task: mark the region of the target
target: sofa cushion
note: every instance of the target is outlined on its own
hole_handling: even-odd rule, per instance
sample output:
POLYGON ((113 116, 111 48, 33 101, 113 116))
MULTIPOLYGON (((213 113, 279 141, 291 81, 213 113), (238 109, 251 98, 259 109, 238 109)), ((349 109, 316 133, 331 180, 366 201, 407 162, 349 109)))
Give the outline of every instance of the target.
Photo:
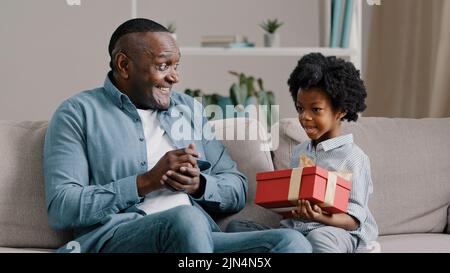
POLYGON ((217 216, 214 217, 218 222, 222 230, 230 220, 235 218, 244 219, 249 219, 260 222, 266 223, 273 226, 278 226, 280 217, 276 214, 257 205, 253 205, 256 187, 256 174, 257 172, 274 170, 270 152, 266 143, 267 137, 257 121, 253 119, 239 118, 234 119, 228 119, 212 121, 210 123, 215 129, 215 136, 223 143, 231 157, 237 164, 238 169, 248 177, 248 191, 246 207, 240 212, 229 217, 217 216), (245 133, 239 136, 240 133, 245 133))
POLYGON ((381 246, 381 252, 386 253, 450 253, 450 235, 446 234, 425 234, 411 234, 391 235, 381 236, 377 239, 381 246))
POLYGON ((278 148, 273 151, 273 160, 274 168, 278 170, 281 169, 289 168, 291 159, 292 152, 294 147, 299 144, 303 140, 308 138, 306 134, 299 124, 298 120, 293 118, 289 119, 284 119, 280 120, 279 124, 279 143, 278 148))
POLYGON ((0 246, 5 247, 46 248, 55 248, 62 245, 71 238, 71 233, 54 232, 49 226, 45 204, 43 172, 42 168, 43 144, 47 122, 20 122, 0 121, 0 175, 0 246))
POLYGON ((28 248, 14 248, 4 247, 0 247, 0 253, 55 253, 55 250, 53 249, 46 249, 28 248))
POLYGON ((263 140, 266 139, 264 135, 266 133, 258 125, 259 123, 255 119, 238 118, 233 119, 227 119, 212 121, 209 123, 214 127, 216 137, 223 143, 231 157, 237 164, 238 169, 248 177, 249 189, 247 203, 253 203, 255 194, 256 176, 257 172, 274 170, 270 152, 265 144, 263 140), (259 133, 251 136, 250 131, 254 132, 256 131, 259 133), (243 132, 246 134, 238 137, 238 130, 240 134, 243 132))
MULTIPOLYGON (((450 118, 406 119, 395 119, 362 117, 356 122, 344 122, 342 126, 342 134, 353 133, 355 142, 369 157, 371 162, 372 178, 374 185, 374 193, 369 201, 369 205, 379 227, 380 234, 418 233, 425 232, 443 232, 448 222, 447 211, 450 198, 450 184, 448 180, 450 176, 450 142, 447 137, 450 133, 450 118)), ((292 118, 280 121, 280 134, 286 134, 279 139, 286 138, 290 150, 280 148, 274 152, 274 161, 277 168, 284 168, 288 166, 288 154, 297 143, 307 140, 306 135, 302 132, 298 134, 294 133, 302 130, 297 119, 292 118)))

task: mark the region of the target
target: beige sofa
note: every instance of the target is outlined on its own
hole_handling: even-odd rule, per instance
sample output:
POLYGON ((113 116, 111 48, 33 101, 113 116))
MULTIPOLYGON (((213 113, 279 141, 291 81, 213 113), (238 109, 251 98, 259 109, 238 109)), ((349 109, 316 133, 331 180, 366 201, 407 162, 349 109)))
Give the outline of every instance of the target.
MULTIPOLYGON (((369 204, 379 227, 380 235, 378 241, 381 245, 381 252, 450 252, 450 231, 448 227, 450 220, 450 138, 450 118, 440 119, 406 119, 362 118, 356 123, 344 123, 343 128, 344 133, 352 132, 356 143, 367 153, 371 161, 374 192, 369 204)), ((47 122, 20 122, 0 121, 0 252, 50 252, 71 239, 71 231, 57 232, 49 228, 44 201, 44 184, 42 172, 42 155, 43 143, 47 122)), ((256 172, 288 167, 291 152, 294 146, 307 138, 295 118, 280 121, 279 148, 272 153, 261 151, 262 142, 258 140, 223 140, 233 158, 237 161, 239 168, 249 177, 249 195, 247 207, 238 214, 216 218, 223 228, 231 218, 244 218, 262 222, 276 227, 280 217, 275 213, 253 204, 256 172)), ((225 138, 225 132, 233 130, 252 127, 256 122, 237 118, 238 120, 216 121, 216 134, 225 138)))

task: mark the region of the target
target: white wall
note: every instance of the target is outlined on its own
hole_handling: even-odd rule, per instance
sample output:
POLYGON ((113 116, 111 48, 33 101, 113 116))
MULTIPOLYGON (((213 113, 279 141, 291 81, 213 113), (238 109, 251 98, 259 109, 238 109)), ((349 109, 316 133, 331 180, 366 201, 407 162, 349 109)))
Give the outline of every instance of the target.
MULTIPOLYGON (((108 68, 108 60, 107 47, 111 34, 118 25, 131 17, 131 0, 81 0, 81 6, 68 6, 65 0, 48 0, 44 1, 24 0, 2 0, 0 4, 0 59, 2 63, 0 70, 0 119, 9 120, 48 120, 56 108, 63 100, 81 91, 102 85, 108 68)), ((245 35, 258 46, 262 45, 263 32, 257 24, 268 18, 277 18, 286 23, 280 28, 281 46, 319 46, 318 3, 314 0, 178 0, 153 1, 138 0, 138 17, 146 17, 164 24, 174 20, 177 25, 178 42, 180 46, 200 46, 200 35, 209 35, 240 34, 245 35)), ((229 86, 236 80, 226 71, 233 70, 264 78, 266 88, 274 91, 280 104, 282 118, 295 116, 295 111, 288 91, 286 82, 298 59, 291 57, 204 57, 182 56, 181 81, 175 89, 182 91, 186 88, 199 88, 206 92, 214 92, 227 95, 229 86)))
POLYGON ((2 0, 0 4, 0 59, 2 63, 0 67, 0 119, 11 120, 44 120, 49 119, 56 108, 64 99, 82 90, 98 86, 102 84, 107 68, 108 58, 107 47, 111 33, 122 21, 130 17, 130 6, 128 1, 118 0, 96 1, 82 1, 82 7, 69 7, 64 0, 48 0, 44 1, 22 0, 2 0))

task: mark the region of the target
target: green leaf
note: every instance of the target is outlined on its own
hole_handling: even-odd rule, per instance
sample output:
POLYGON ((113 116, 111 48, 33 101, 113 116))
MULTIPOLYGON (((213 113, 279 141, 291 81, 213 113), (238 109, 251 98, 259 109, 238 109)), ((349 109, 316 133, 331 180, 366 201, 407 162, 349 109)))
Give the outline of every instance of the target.
POLYGON ((253 96, 248 96, 250 97, 247 97, 245 102, 245 106, 252 105, 258 106, 258 101, 257 97, 253 96))
POLYGON ((275 33, 276 30, 284 24, 283 22, 279 21, 277 20, 279 19, 269 19, 265 21, 261 23, 260 22, 260 27, 264 30, 269 33, 275 33))
POLYGON ((263 80, 260 78, 258 78, 257 82, 260 90, 264 90, 263 84, 263 80))
POLYGON ((251 77, 248 77, 246 81, 247 89, 248 92, 247 97, 256 95, 256 91, 254 87, 254 79, 255 81, 254 77, 250 76, 251 77))
POLYGON ((230 97, 233 103, 233 105, 238 105, 243 103, 240 96, 240 90, 239 86, 235 83, 233 83, 233 84, 230 88, 230 97))

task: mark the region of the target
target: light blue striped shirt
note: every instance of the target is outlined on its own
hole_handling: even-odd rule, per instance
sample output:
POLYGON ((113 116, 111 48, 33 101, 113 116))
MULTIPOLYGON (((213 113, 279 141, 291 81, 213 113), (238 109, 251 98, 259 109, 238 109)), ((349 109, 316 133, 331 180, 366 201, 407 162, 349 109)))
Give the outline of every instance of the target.
MULTIPOLYGON (((319 166, 331 171, 347 171, 352 172, 352 189, 350 193, 348 209, 348 214, 358 219, 360 224, 357 230, 352 231, 348 231, 351 235, 357 237, 359 246, 366 245, 370 242, 376 240, 378 233, 378 227, 368 207, 369 196, 373 191, 370 169, 370 161, 366 154, 354 143, 352 134, 342 135, 319 143, 315 149, 311 140, 303 142, 295 147, 293 153, 291 161, 291 167, 298 167, 300 155, 304 154, 313 160, 319 166)), ((299 231, 305 235, 314 229, 325 226, 320 223, 303 219, 285 219, 280 222, 282 227, 292 228, 299 231)))

